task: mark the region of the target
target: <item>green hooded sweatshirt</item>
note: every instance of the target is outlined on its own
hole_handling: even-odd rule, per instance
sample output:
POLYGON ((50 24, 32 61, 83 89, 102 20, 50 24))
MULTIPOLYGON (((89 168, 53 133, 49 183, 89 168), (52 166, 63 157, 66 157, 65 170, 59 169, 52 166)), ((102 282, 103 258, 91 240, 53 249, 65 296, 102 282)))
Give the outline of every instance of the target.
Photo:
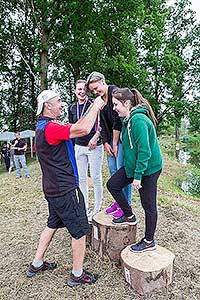
POLYGON ((137 180, 141 180, 143 175, 144 176, 150 175, 158 171, 162 168, 162 158, 155 129, 155 128, 151 120, 147 114, 148 110, 146 106, 142 106, 132 111, 128 119, 122 119, 122 140, 124 160, 125 171, 128 178, 133 178, 137 180))

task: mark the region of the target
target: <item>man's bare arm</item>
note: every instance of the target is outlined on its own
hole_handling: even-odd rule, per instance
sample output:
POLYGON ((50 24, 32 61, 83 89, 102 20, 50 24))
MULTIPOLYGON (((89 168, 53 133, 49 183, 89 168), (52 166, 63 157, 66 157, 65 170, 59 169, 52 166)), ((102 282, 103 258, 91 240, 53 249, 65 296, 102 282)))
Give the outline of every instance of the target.
POLYGON ((73 138, 84 136, 89 134, 96 120, 99 110, 103 108, 104 104, 104 102, 101 97, 97 97, 94 101, 94 102, 89 108, 81 119, 71 126, 70 131, 70 139, 73 138))

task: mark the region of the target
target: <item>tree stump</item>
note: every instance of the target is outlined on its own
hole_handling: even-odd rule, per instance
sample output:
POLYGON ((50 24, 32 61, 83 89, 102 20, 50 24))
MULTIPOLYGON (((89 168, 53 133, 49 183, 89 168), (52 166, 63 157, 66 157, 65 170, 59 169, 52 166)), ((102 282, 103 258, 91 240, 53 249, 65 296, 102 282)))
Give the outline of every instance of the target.
POLYGON ((173 262, 175 257, 172 252, 162 247, 158 246, 156 250, 143 252, 144 253, 135 253, 130 250, 130 245, 121 252, 122 265, 124 269, 125 278, 132 288, 133 288, 141 295, 151 292, 155 289, 166 287, 172 282, 173 262))
POLYGON ((107 255, 113 262, 120 263, 120 256, 121 250, 125 248, 128 245, 135 243, 136 239, 136 233, 137 225, 132 225, 126 224, 128 225, 113 224, 112 221, 113 217, 104 213, 105 212, 100 212, 93 216, 92 225, 92 245, 93 249, 97 252, 100 257, 107 255))
POLYGON ((89 221, 90 231, 88 235, 86 235, 86 246, 91 246, 92 236, 92 225, 89 221))

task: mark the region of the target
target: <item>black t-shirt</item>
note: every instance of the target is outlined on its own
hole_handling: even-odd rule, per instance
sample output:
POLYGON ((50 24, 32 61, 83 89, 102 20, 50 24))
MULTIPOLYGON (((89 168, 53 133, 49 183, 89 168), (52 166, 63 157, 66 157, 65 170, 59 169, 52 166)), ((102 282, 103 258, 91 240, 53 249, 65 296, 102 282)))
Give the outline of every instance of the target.
MULTIPOLYGON (((73 103, 68 109, 69 123, 76 123, 84 114, 92 103, 93 101, 92 99, 88 99, 87 102, 82 103, 84 104, 80 104, 77 102, 73 103)), ((78 145, 85 146, 87 146, 89 142, 96 132, 96 131, 98 128, 98 117, 92 129, 88 135, 81 137, 73 139, 73 142, 78 145)), ((101 139, 100 137, 96 145, 100 145, 102 143, 101 139)))
MULTIPOLYGON (((13 144, 14 148, 23 148, 26 144, 25 140, 23 139, 16 139, 12 141, 12 146, 13 144)), ((19 151, 16 149, 14 149, 14 155, 23 155, 25 152, 25 150, 19 150, 19 151)))
POLYGON ((8 147, 4 146, 3 147, 1 151, 1 152, 4 156, 4 158, 6 158, 10 157, 10 151, 8 147))
POLYGON ((112 91, 117 87, 114 85, 109 85, 108 88, 108 102, 100 112, 100 119, 101 133, 103 144, 106 142, 110 143, 112 136, 113 132, 113 128, 115 130, 121 131, 122 127, 122 124, 117 112, 113 110, 112 95, 112 91))

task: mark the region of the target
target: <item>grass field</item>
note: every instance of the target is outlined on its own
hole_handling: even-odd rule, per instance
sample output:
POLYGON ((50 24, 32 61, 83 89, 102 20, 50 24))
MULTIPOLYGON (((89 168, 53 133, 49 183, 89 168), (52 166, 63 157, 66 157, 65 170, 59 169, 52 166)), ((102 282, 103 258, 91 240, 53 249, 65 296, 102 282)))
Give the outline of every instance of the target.
MULTIPOLYGON (((46 224, 47 212, 47 204, 42 193, 41 182, 41 172, 37 161, 33 161, 29 166, 31 178, 16 179, 16 173, 1 173, 0 178, 0 253, 1 257, 0 264, 1 269, 0 276, 0 299, 5 300, 14 299, 18 300, 33 299, 57 300, 68 299, 80 300, 84 299, 99 300, 109 299, 122 300, 148 299, 161 300, 200 300, 200 202, 198 198, 186 196, 176 185, 176 179, 182 171, 181 164, 164 155, 164 168, 159 183, 158 201, 159 205, 159 218, 156 236, 158 244, 171 250, 175 255, 173 283, 167 290, 163 289, 142 297, 135 293, 125 282, 121 268, 116 267, 108 258, 101 260, 88 245, 87 249, 85 267, 95 273, 99 273, 100 277, 95 285, 72 289, 66 286, 65 281, 70 272, 72 265, 70 237, 66 230, 62 229, 58 231, 46 255, 46 260, 58 262, 58 268, 52 273, 46 272, 31 279, 26 278, 26 270, 34 255, 40 233, 46 224)), ((138 240, 143 236, 144 224, 144 214, 137 194, 133 194, 133 203, 138 221, 138 240)), ((108 176, 108 170, 104 162, 103 176, 104 180, 104 190, 103 209, 111 202, 111 198, 107 191, 105 186, 108 176)), ((93 196, 92 190, 90 190, 90 199, 92 207, 93 196)))

